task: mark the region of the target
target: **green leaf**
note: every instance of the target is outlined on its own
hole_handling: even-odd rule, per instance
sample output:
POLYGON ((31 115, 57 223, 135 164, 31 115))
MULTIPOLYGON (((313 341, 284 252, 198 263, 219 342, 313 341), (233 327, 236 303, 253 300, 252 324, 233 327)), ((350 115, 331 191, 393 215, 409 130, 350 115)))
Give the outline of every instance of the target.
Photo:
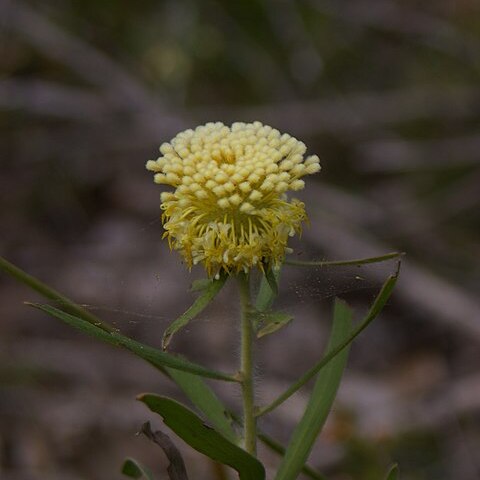
MULTIPOLYGON (((327 418, 336 395, 348 357, 349 349, 345 348, 322 370, 317 379, 308 404, 301 420, 294 431, 276 476, 274 480, 295 480, 301 472, 315 441, 327 418)), ((333 324, 332 331, 327 349, 328 353, 337 345, 344 340, 351 328, 352 320, 352 311, 345 302, 336 299, 335 303, 333 324)))
POLYGON ((285 262, 286 265, 297 266, 305 266, 309 267, 314 266, 344 266, 359 265, 383 262, 394 258, 398 258, 406 254, 403 252, 393 252, 380 256, 349 260, 329 261, 313 261, 287 260, 285 262))
POLYGON ((172 378, 192 402, 205 416, 216 429, 216 430, 233 443, 237 443, 240 439, 233 428, 231 418, 227 413, 225 407, 215 394, 205 383, 200 377, 183 371, 177 370, 169 369, 169 373, 172 378))
MULTIPOLYGON (((269 282, 266 275, 262 275, 262 279, 260 284, 259 291, 256 298, 255 306, 256 310, 262 312, 266 311, 271 308, 275 298, 277 295, 278 289, 272 289, 271 284, 270 286, 271 281, 269 282)), ((280 277, 281 269, 269 270, 274 277, 275 281, 275 285, 278 285, 278 281, 280 277)))
POLYGON ((265 480, 265 470, 262 464, 254 457, 228 440, 215 430, 207 425, 192 411, 176 401, 165 397, 152 394, 142 394, 137 398, 147 405, 150 410, 162 416, 165 424, 194 449, 207 456, 213 460, 232 467, 238 472, 240 480, 265 480))
POLYGON ((280 312, 271 312, 267 313, 261 313, 261 317, 263 326, 257 333, 257 338, 260 338, 264 336, 268 335, 277 331, 281 328, 287 325, 293 318, 292 316, 286 313, 280 312))
MULTIPOLYGON (((226 409, 209 386, 198 376, 188 372, 172 369, 146 359, 150 363, 162 373, 173 380, 184 392, 190 400, 220 432, 233 441, 236 437, 235 433, 225 413, 226 409)), ((107 332, 116 331, 113 327, 100 319, 41 281, 0 257, 0 268, 17 280, 49 299, 59 302, 64 310, 77 316, 89 323, 107 332)))
POLYGON ((131 458, 127 458, 124 463, 122 467, 121 473, 128 477, 137 479, 144 478, 148 480, 155 480, 151 472, 148 468, 143 466, 135 460, 131 458))
MULTIPOLYGON (((278 442, 269 436, 263 433, 258 433, 258 438, 269 448, 276 453, 283 457, 285 454, 286 449, 278 442)), ((306 464, 304 464, 301 470, 303 474, 310 478, 314 480, 326 480, 326 477, 321 474, 306 464)))
POLYGON ((162 340, 162 346, 163 350, 166 350, 174 334, 179 330, 184 327, 196 316, 205 309, 212 300, 218 293, 224 285, 228 277, 226 275, 222 275, 218 280, 216 279, 212 280, 204 289, 202 293, 188 309, 185 313, 172 322, 170 326, 164 332, 162 340))
MULTIPOLYGON (((285 453, 285 447, 279 442, 270 436, 266 434, 257 428, 257 436, 260 441, 267 447, 272 451, 283 457, 285 453)), ((306 476, 314 480, 326 480, 326 478, 308 465, 304 464, 302 471, 306 476)), ((236 414, 232 412, 231 415, 232 419, 237 425, 242 426, 242 421, 236 414)))
POLYGON ((90 323, 96 325, 106 331, 114 331, 114 328, 102 321, 97 317, 78 305, 70 299, 61 294, 35 277, 30 275, 18 267, 9 262, 4 258, 0 256, 0 268, 17 280, 37 292, 44 297, 54 301, 61 305, 63 310, 80 317, 90 323))
POLYGON ((138 356, 148 361, 155 366, 171 368, 189 372, 198 375, 219 380, 232 381, 236 381, 233 376, 211 370, 197 364, 192 363, 175 356, 161 351, 126 337, 115 331, 107 332, 96 326, 78 317, 66 313, 51 306, 32 303, 28 304, 49 314, 61 320, 69 325, 115 346, 121 346, 129 350, 138 356))
POLYGON ((390 276, 383 285, 372 306, 363 321, 351 333, 344 341, 340 343, 328 353, 313 367, 304 374, 292 385, 288 389, 269 405, 259 409, 257 412, 257 416, 263 415, 271 411, 286 400, 314 376, 332 360, 337 355, 351 343, 378 315, 390 297, 399 275, 400 262, 395 274, 390 276))
POLYGON ((391 467, 385 478, 385 480, 398 480, 399 476, 399 469, 397 464, 395 464, 391 466, 391 467))
POLYGON ((278 296, 278 288, 277 277, 273 269, 273 268, 270 267, 266 269, 265 273, 265 277, 272 292, 275 297, 278 296))

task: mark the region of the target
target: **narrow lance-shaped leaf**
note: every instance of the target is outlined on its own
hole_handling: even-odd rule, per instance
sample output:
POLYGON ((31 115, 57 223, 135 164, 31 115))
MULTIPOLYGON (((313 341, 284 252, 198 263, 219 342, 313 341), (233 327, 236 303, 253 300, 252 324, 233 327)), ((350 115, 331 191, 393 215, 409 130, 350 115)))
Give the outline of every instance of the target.
POLYGON ((117 332, 107 332, 85 321, 80 318, 66 313, 48 305, 44 305, 29 303, 29 305, 41 310, 90 335, 116 346, 122 346, 148 361, 154 365, 176 369, 219 380, 232 381, 237 381, 233 376, 211 370, 204 367, 182 359, 148 346, 124 336, 117 332))
POLYGON ((404 252, 393 252, 379 256, 363 258, 359 259, 345 260, 325 261, 322 260, 318 261, 304 261, 300 260, 288 259, 285 262, 286 265, 297 266, 305 266, 307 267, 318 266, 322 267, 327 266, 349 266, 369 264, 382 262, 387 261, 391 259, 398 258, 404 255, 404 252))
POLYGON ((239 439, 233 428, 231 419, 226 410, 226 408, 216 395, 205 383, 200 377, 184 371, 169 369, 169 373, 171 377, 179 386, 196 407, 202 412, 216 430, 233 443, 237 443, 239 439))
MULTIPOLYGON (((278 288, 271 288, 272 279, 268 280, 266 275, 262 275, 259 290, 256 298, 255 305, 255 310, 262 312, 266 311, 271 308, 272 305, 278 292, 278 288)), ((273 270, 271 270, 269 275, 273 275, 275 285, 277 285, 280 277, 281 269, 280 268, 273 270)))
POLYGON ((29 274, 15 265, 9 262, 4 258, 0 256, 0 269, 1 269, 18 281, 22 283, 46 298, 54 301, 61 305, 63 310, 78 316, 106 331, 114 331, 113 327, 102 321, 97 317, 57 291, 35 277, 29 274))
POLYGON ((390 469, 385 478, 385 480, 398 480, 399 476, 399 469, 397 464, 394 464, 390 469))
MULTIPOLYGON (((281 443, 270 436, 266 434, 257 428, 257 438, 268 448, 275 453, 283 457, 285 454, 286 449, 281 443)), ((305 463, 302 468, 302 472, 309 478, 316 480, 326 480, 326 477, 325 477, 317 471, 305 463)), ((235 413, 231 413, 232 420, 241 427, 242 425, 242 421, 235 413)))
POLYGON ((257 334, 257 338, 260 338, 264 336, 268 335, 277 331, 288 324, 293 318, 292 316, 286 313, 282 312, 269 312, 265 313, 260 313, 262 320, 263 326, 258 330, 257 334))
MULTIPOLYGON (((301 472, 315 441, 327 418, 336 395, 347 360, 349 348, 345 348, 320 372, 315 384, 313 391, 302 418, 296 427, 294 431, 276 476, 274 480, 295 480, 301 472)), ((352 310, 342 301, 336 298, 332 331, 326 352, 330 351, 346 337, 351 328, 352 310)))
POLYGON ((165 424, 194 449, 207 456, 213 460, 232 467, 238 472, 240 480, 265 480, 265 469, 259 461, 244 450, 231 442, 207 425, 193 412, 178 402, 169 398, 151 394, 142 394, 137 398, 147 405, 150 410, 162 416, 165 424))
MULTIPOLYGON (((233 441, 236 435, 226 414, 226 408, 207 384, 198 376, 188 372, 172 369, 143 358, 162 373, 172 379, 184 392, 190 400, 222 434, 233 441)), ((115 331, 114 327, 89 312, 64 295, 58 292, 40 280, 0 257, 0 268, 17 280, 47 298, 58 302, 62 305, 62 309, 79 317, 89 323, 107 332, 115 331)))
POLYGON ((201 294, 187 310, 187 311, 171 323, 169 327, 164 332, 162 340, 162 348, 166 350, 174 334, 184 327, 196 316, 204 310, 225 284, 227 277, 226 275, 222 275, 219 279, 214 279, 204 286, 201 294))
POLYGON ((276 275, 274 270, 272 267, 268 267, 265 272, 265 277, 274 296, 278 296, 278 288, 277 275, 276 275))
POLYGON ((389 276, 383 285, 372 306, 360 325, 354 329, 348 337, 328 353, 313 367, 304 374, 292 385, 288 389, 269 405, 259 409, 257 412, 257 416, 263 415, 271 411, 284 402, 322 369, 338 354, 352 342, 378 315, 391 295, 399 274, 400 263, 399 262, 396 274, 389 276))
MULTIPOLYGON (((281 456, 284 456, 286 449, 280 443, 273 439, 269 436, 265 434, 260 432, 257 437, 269 448, 273 451, 281 456)), ((304 475, 313 480, 327 480, 325 476, 322 475, 308 465, 304 464, 301 470, 304 475)))
POLYGON ((150 470, 146 467, 142 465, 136 460, 131 458, 127 458, 122 466, 121 473, 128 477, 138 479, 144 478, 147 480, 155 480, 150 470))

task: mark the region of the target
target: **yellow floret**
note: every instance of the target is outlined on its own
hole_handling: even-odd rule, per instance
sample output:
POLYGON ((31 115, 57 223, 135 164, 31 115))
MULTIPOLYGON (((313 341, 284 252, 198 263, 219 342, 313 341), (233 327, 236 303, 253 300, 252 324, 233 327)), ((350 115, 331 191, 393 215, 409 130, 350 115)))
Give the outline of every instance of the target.
POLYGON ((145 167, 154 173, 155 182, 173 187, 173 191, 161 193, 162 221, 170 247, 179 251, 189 267, 199 263, 203 264, 209 276, 214 276, 221 272, 231 273, 246 272, 255 267, 278 266, 283 261, 287 248, 288 237, 300 232, 302 223, 307 219, 303 203, 295 199, 289 200, 285 192, 300 190, 305 186, 301 177, 320 171, 319 159, 315 154, 304 159, 305 145, 289 135, 257 122, 249 123, 236 122, 229 128, 218 121, 181 132, 168 143, 163 143, 160 148, 161 156, 155 161, 149 160, 145 167))

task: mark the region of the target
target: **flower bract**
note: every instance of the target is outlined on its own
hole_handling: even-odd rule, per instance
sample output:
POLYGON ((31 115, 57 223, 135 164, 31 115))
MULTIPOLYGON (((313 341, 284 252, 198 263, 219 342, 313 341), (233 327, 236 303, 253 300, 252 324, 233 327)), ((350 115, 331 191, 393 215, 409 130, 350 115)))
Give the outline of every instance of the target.
POLYGON ((287 192, 304 189, 303 176, 320 171, 319 158, 315 155, 305 157, 306 148, 304 144, 291 136, 258 122, 250 123, 235 123, 230 127, 218 122, 211 123, 181 132, 169 142, 161 145, 159 159, 147 161, 146 168, 155 173, 154 182, 174 188, 161 193, 162 221, 170 247, 179 251, 189 267, 196 264, 203 264, 209 276, 215 276, 222 272, 229 274, 248 271, 255 266, 262 268, 278 266, 283 261, 287 248, 288 237, 300 232, 302 223, 307 219, 304 205, 301 201, 288 198, 287 192))

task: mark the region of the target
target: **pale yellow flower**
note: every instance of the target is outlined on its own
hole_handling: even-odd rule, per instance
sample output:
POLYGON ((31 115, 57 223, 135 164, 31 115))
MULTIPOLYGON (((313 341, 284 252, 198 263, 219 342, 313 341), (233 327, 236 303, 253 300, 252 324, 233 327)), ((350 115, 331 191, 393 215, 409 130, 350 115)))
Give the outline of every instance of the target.
POLYGON ((211 123, 181 132, 168 143, 162 144, 160 148, 161 156, 156 160, 147 161, 146 167, 155 173, 155 182, 173 187, 174 191, 161 193, 162 222, 171 248, 179 250, 189 267, 200 263, 204 265, 209 276, 214 276, 223 271, 230 273, 247 272, 253 267, 278 266, 285 257, 288 238, 301 231, 301 223, 307 219, 303 202, 295 199, 289 200, 286 192, 304 189, 302 177, 320 171, 319 158, 315 154, 304 158, 306 148, 304 144, 287 134, 281 134, 276 130, 259 122, 249 123, 235 123, 230 127, 217 123, 211 123))

